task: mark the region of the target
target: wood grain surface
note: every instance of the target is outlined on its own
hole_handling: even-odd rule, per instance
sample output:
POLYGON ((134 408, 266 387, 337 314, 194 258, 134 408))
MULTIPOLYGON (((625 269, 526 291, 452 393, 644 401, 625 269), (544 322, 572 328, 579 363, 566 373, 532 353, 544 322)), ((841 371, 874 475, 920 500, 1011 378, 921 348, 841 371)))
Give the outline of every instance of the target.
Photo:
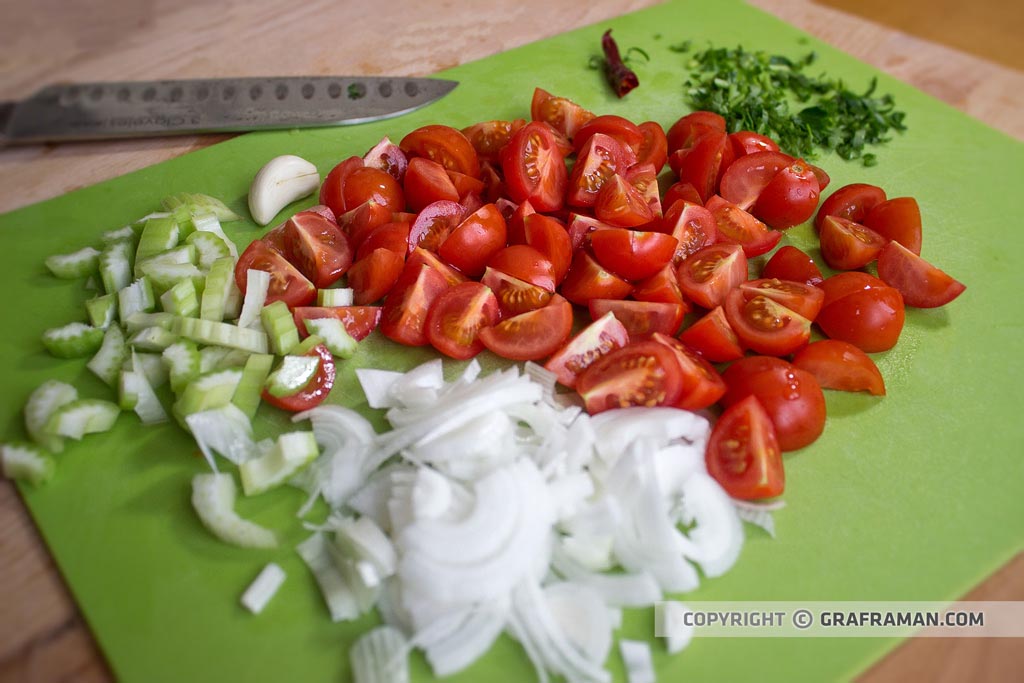
MULTIPOLYGON (((524 0, 474 5, 471 12, 455 1, 368 3, 345 0, 309 0, 305 2, 166 0, 68 2, 0 0, 0 100, 23 98, 47 82, 66 81, 345 73, 423 75, 653 4, 650 0, 606 0, 602 2, 524 0)), ((113 679, 12 485, 0 480, 0 681, 102 683, 113 679)), ((751 0, 753 4, 1020 140, 1024 137, 1024 73, 804 0, 751 0)), ((0 213, 37 202, 216 143, 227 136, 191 137, 0 149, 0 213)), ((864 683, 919 680, 988 682, 1018 680, 1024 668, 1024 649, 1012 640, 909 640, 860 677, 864 683)), ((973 600, 1024 600, 1024 555, 1019 555, 968 595, 973 600)))

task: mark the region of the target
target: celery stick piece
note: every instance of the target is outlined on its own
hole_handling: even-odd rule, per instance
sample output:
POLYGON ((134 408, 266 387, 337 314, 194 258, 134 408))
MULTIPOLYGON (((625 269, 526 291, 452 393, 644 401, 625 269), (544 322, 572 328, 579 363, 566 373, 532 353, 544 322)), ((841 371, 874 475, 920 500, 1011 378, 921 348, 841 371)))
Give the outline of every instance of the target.
POLYGON ((242 371, 237 369, 231 369, 209 373, 195 378, 186 385, 174 407, 176 415, 184 417, 197 412, 221 407, 231 402, 233 396, 241 379, 242 371))
POLYGON ((106 328, 115 320, 117 309, 117 298, 115 294, 106 294, 87 300, 85 304, 89 318, 92 325, 99 328, 106 328))
POLYGON ((52 355, 62 358, 84 357, 95 353, 102 344, 105 330, 74 321, 62 327, 47 329, 42 336, 42 342, 44 346, 52 355))
POLYGON ((230 257, 223 257, 214 262, 206 276, 200 307, 200 318, 213 321, 222 321, 225 317, 225 308, 234 280, 234 260, 230 257))
POLYGON ((307 319, 305 322, 307 330, 313 335, 322 337, 327 348, 335 357, 345 359, 351 358, 356 352, 358 343, 347 331, 342 322, 334 318, 323 318, 321 319, 307 319))
POLYGON ((174 327, 174 331, 181 336, 195 341, 200 344, 224 346, 254 353, 266 353, 268 349, 268 341, 267 336, 264 332, 247 328, 242 328, 228 323, 190 318, 177 318, 174 327))
POLYGON ((25 424, 27 433, 32 440, 50 452, 59 452, 63 450, 63 439, 58 436, 47 433, 45 427, 49 419, 58 408, 78 400, 78 392, 72 385, 55 380, 48 380, 35 389, 27 400, 25 408, 25 424))
POLYGON ((154 326, 145 328, 136 333, 129 339, 128 344, 134 349, 142 351, 161 352, 178 340, 178 335, 160 326, 154 326))
POLYGON ((242 327, 254 327, 262 329, 261 312, 265 304, 271 277, 269 272, 252 269, 247 269, 246 291, 238 323, 242 327))
POLYGON ((219 221, 228 222, 242 220, 241 216, 229 208, 223 201, 204 194, 183 192, 165 197, 161 202, 162 206, 167 210, 173 212, 178 206, 186 206, 193 215, 210 213, 216 216, 219 221))
POLYGON ((38 446, 18 443, 19 444, 3 444, 0 448, 0 467, 4 476, 9 479, 27 481, 34 486, 43 485, 51 479, 55 470, 55 461, 51 455, 42 451, 38 446))
POLYGON ((333 288, 331 289, 321 289, 317 291, 318 301, 318 306, 329 307, 349 306, 353 305, 354 299, 354 291, 350 288, 333 288))
POLYGON ((132 275, 132 258, 135 250, 132 242, 125 240, 110 243, 101 253, 99 259, 99 270, 105 293, 115 294, 131 283, 132 275))
POLYGON ((141 265, 149 258, 171 249, 177 245, 179 238, 179 229, 174 217, 168 217, 152 218, 146 221, 141 232, 136 252, 135 276, 139 278, 142 274, 141 265))
POLYGON ((277 369, 271 373, 266 382, 266 390, 272 395, 278 397, 292 396, 305 388, 316 374, 320 365, 320 356, 298 356, 286 355, 277 369))
POLYGON ((64 279, 78 279, 97 272, 100 252, 93 247, 86 247, 73 253, 49 256, 45 261, 46 266, 54 276, 64 279))
POLYGON ((144 276, 135 281, 130 285, 118 291, 119 320, 127 321, 133 313, 146 312, 154 311, 156 306, 156 298, 150 280, 144 276))
POLYGON ((198 474, 192 478, 192 504, 204 526, 223 542, 240 547, 255 548, 272 548, 277 546, 277 537, 272 531, 240 517, 234 509, 236 494, 236 486, 231 474, 198 474))
POLYGON ((129 355, 124 336, 119 326, 112 325, 105 331, 101 347, 86 366, 107 385, 112 387, 116 386, 117 381, 122 368, 129 355))
POLYGON ((324 338, 315 334, 311 334, 291 350, 291 355, 303 355, 307 354, 315 348, 315 347, 325 343, 324 338))
POLYGON ((224 232, 219 219, 211 213, 193 215, 193 222, 197 232, 207 232, 216 235, 227 245, 230 257, 237 259, 238 255, 238 251, 236 246, 224 232))
POLYGON ((51 416, 44 427, 46 433, 78 440, 87 434, 106 432, 113 426, 120 411, 117 405, 108 401, 96 399, 79 399, 58 408, 51 416))
POLYGON ((172 330, 174 323, 175 315, 165 312, 136 312, 123 321, 127 333, 133 334, 150 327, 160 327, 167 330, 172 330))
POLYGON ((195 342, 188 340, 180 340, 165 349, 162 354, 162 358, 168 369, 171 388, 175 394, 179 393, 186 385, 200 374, 200 354, 195 342))
POLYGON ((196 317, 199 312, 199 299, 194 281, 188 277, 177 282, 160 296, 161 307, 164 311, 176 316, 187 317, 196 317))
POLYGON ((231 251, 226 241, 213 232, 205 231, 197 231, 188 236, 186 243, 195 247, 197 254, 196 264, 203 270, 208 270, 216 259, 231 256, 231 251))
POLYGON ((161 353, 153 353, 141 352, 136 349, 132 356, 133 368, 137 371, 143 373, 149 383, 154 389, 159 387, 168 382, 169 376, 168 366, 164 363, 161 353))
POLYGON ((238 466, 244 492, 247 496, 259 494, 284 483, 289 478, 318 456, 319 452, 313 433, 314 432, 293 432, 282 434, 277 438, 274 449, 265 455, 243 462, 238 466))
POLYGON ((283 583, 286 577, 284 570, 274 562, 267 564, 256 578, 249 586, 241 597, 241 604, 249 611, 254 614, 261 613, 283 583))
POLYGON ((267 377, 271 371, 274 359, 272 354, 252 354, 248 359, 244 367, 242 377, 232 398, 232 402, 247 415, 250 419, 254 418, 261 400, 261 393, 267 377))
POLYGON ((263 327, 268 336, 270 347, 276 355, 287 355, 299 342, 299 334, 291 312, 283 301, 278 300, 262 308, 260 315, 263 327))

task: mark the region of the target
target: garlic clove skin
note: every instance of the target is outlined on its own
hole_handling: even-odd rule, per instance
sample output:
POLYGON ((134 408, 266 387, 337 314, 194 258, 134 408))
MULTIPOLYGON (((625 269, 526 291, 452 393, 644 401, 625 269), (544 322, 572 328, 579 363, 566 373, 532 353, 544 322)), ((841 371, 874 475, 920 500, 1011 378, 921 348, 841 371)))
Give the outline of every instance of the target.
POLYGON ((262 226, 267 226, 283 208, 292 202, 312 194, 320 186, 320 176, 316 167, 310 162, 295 155, 282 155, 272 159, 263 166, 253 179, 248 198, 250 212, 255 222, 262 226))

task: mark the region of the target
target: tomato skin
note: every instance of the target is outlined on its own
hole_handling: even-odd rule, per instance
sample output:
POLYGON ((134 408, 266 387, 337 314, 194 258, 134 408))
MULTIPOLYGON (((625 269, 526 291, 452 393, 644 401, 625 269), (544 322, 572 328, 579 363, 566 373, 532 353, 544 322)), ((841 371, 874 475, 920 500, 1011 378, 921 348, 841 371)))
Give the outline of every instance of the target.
POLYGON ((607 224, 593 217, 573 212, 569 215, 568 228, 567 228, 574 253, 583 247, 591 233, 604 229, 610 229, 614 227, 607 224))
POLYGON ((421 157, 414 157, 409 163, 404 182, 404 191, 408 207, 415 212, 420 212, 426 207, 435 202, 444 200, 454 202, 459 200, 459 194, 447 172, 440 164, 429 159, 421 157))
POLYGON ((706 309, 712 309, 722 304, 730 292, 747 278, 747 259, 741 246, 733 244, 716 244, 697 251, 682 262, 677 269, 677 276, 680 288, 687 299, 706 309))
POLYGON ((410 253, 418 247, 436 253, 451 233, 463 220, 464 209, 461 205, 453 201, 441 200, 424 207, 418 214, 410 229, 409 242, 409 249, 410 253))
POLYGON ((654 166, 648 163, 636 163, 626 171, 624 178, 645 200, 652 214, 652 220, 662 217, 663 213, 657 176, 654 166))
POLYGON ((728 136, 737 159, 743 156, 760 152, 780 152, 778 144, 768 137, 753 131, 744 130, 732 133, 728 136))
POLYGON ((278 301, 284 301, 289 307, 302 306, 316 299, 316 287, 307 279, 278 251, 267 242, 255 239, 240 256, 235 268, 235 281, 243 295, 246 290, 248 269, 255 269, 270 273, 271 279, 266 301, 266 305, 278 301))
POLYGON ((381 307, 377 306, 305 307, 300 306, 293 309, 293 318, 302 338, 306 338, 309 334, 304 322, 308 319, 319 318, 333 318, 338 320, 342 323, 346 330, 355 340, 360 341, 369 335, 379 325, 381 314, 381 307))
POLYGON ((632 290, 632 285, 628 282, 603 269, 585 250, 578 250, 574 257, 568 273, 562 283, 560 291, 563 296, 573 303, 580 305, 586 305, 592 299, 598 298, 609 299, 624 299, 632 290))
POLYGON ((579 129, 590 120, 594 118, 594 114, 568 99, 554 96, 539 87, 535 89, 531 103, 531 117, 534 122, 541 121, 545 122, 571 140, 579 129))
POLYGON ((344 202, 346 207, 354 207, 372 199, 395 211, 403 210, 405 206, 405 199, 402 187, 395 178, 385 171, 371 167, 364 166, 355 169, 346 177, 343 189, 344 202))
POLYGON ((332 354, 323 344, 319 344, 305 355, 318 356, 320 361, 317 371, 307 386, 292 396, 275 396, 265 389, 262 393, 262 399, 274 406, 290 412, 298 412, 307 410, 321 404, 326 399, 333 387, 336 377, 336 369, 332 354))
POLYGON ((319 193, 319 203, 330 208, 333 213, 339 217, 347 211, 355 207, 346 205, 344 197, 344 186, 347 178, 354 170, 364 167, 363 158, 353 156, 337 164, 327 175, 321 185, 319 193))
POLYGON ((814 224, 819 230, 826 216, 833 215, 848 219, 861 224, 870 210, 876 205, 886 200, 886 193, 882 188, 869 184, 855 183, 841 187, 822 202, 817 214, 814 224))
POLYGON ((814 376, 781 359, 762 356, 751 356, 736 361, 727 368, 722 376, 728 388, 722 399, 723 406, 729 408, 751 395, 756 396, 774 425, 780 449, 785 452, 805 447, 817 439, 823 431, 825 422, 825 402, 823 393, 814 376))
POLYGON ((643 141, 637 151, 637 164, 647 163, 652 165, 656 174, 660 172, 666 164, 668 155, 668 144, 666 134, 661 125, 653 121, 641 122, 638 127, 643 135, 643 141))
POLYGON ((629 296, 638 301, 662 302, 682 305, 689 309, 686 301, 679 286, 675 268, 672 264, 668 264, 654 275, 635 284, 629 296))
POLYGON ((748 297, 760 294, 776 301, 806 319, 813 321, 820 311, 824 303, 824 293, 821 289, 801 282, 771 278, 763 278, 742 283, 740 287, 748 297))
POLYGON ((355 253, 356 261, 365 257, 374 250, 380 248, 388 249, 395 252, 401 256, 403 261, 408 251, 410 224, 403 222, 389 222, 374 229, 364 238, 355 253))
POLYGON ((679 336, 680 341, 709 361, 715 363, 734 361, 744 356, 744 351, 735 332, 729 324, 722 306, 717 306, 684 330, 679 336))
POLYGON ((549 216, 534 213, 527 216, 524 220, 523 236, 527 245, 533 247, 551 262, 556 284, 561 283, 567 274, 572 260, 572 244, 568 233, 562 223, 549 216))
POLYGON ((782 170, 794 163, 793 157, 777 151, 759 151, 743 155, 730 165, 723 175, 719 190, 721 197, 745 210, 750 210, 754 205, 765 189, 782 170))
POLYGON ((900 243, 894 241, 888 243, 880 252, 878 258, 878 267, 879 277, 886 283, 899 291, 906 305, 921 308, 933 308, 945 305, 958 297, 967 288, 963 284, 928 262, 900 243))
POLYGON ((764 355, 781 356, 792 353, 806 345, 809 341, 811 322, 773 299, 760 293, 752 295, 738 287, 728 294, 724 308, 727 320, 744 347, 764 355))
POLYGON ((823 257, 830 267, 837 270, 852 270, 860 268, 875 260, 886 242, 885 238, 874 231, 858 223, 836 216, 827 216, 823 222, 819 234, 820 244, 823 257))
POLYGON ((761 192, 752 208, 752 213, 759 219, 771 227, 782 230, 804 222, 813 216, 819 200, 820 192, 818 180, 808 164, 804 160, 799 159, 776 174, 761 192))
POLYGON ((508 143, 514 133, 525 125, 526 121, 522 119, 516 119, 511 121, 503 120, 495 120, 480 122, 463 129, 461 131, 471 143, 480 160, 495 163, 499 161, 499 150, 508 143))
POLYGON ((544 365, 545 369, 555 374, 558 382, 570 388, 575 388, 579 374, 600 357, 629 344, 629 335, 624 325, 610 312, 596 319, 557 351, 544 365))
POLYGON ((596 320, 611 312, 625 327, 631 339, 639 339, 657 333, 674 336, 679 329, 687 308, 682 304, 606 299, 591 299, 587 304, 592 319, 596 320))
POLYGON ((556 290, 556 284, 553 264, 538 250, 528 245, 511 245, 499 251, 489 260, 487 267, 504 273, 552 292, 556 290))
POLYGON ((782 233, 771 229, 752 215, 733 204, 715 195, 706 203, 706 207, 714 215, 720 242, 733 242, 741 245, 745 254, 749 257, 754 257, 771 251, 781 239, 782 233))
POLYGON ((399 253, 386 248, 377 248, 355 262, 348 273, 348 284, 353 290, 353 300, 356 305, 367 305, 377 301, 389 292, 398 280, 405 266, 404 253, 399 253))
POLYGON ((424 157, 438 163, 446 169, 459 172, 472 177, 477 177, 480 171, 479 160, 472 144, 459 130, 445 125, 433 124, 421 127, 407 134, 399 143, 399 147, 410 159, 414 157, 424 157))
POLYGON ((402 184, 408 165, 408 160, 404 152, 386 136, 381 141, 367 152, 362 158, 365 166, 382 170, 389 174, 398 182, 402 184))
POLYGON ((731 497, 743 500, 757 500, 781 495, 785 487, 784 465, 775 429, 767 412, 756 397, 751 395, 727 409, 719 418, 711 433, 705 453, 705 461, 708 472, 731 497))
POLYGON ((796 247, 787 245, 778 249, 766 263, 762 272, 762 278, 774 278, 799 282, 813 286, 818 286, 823 282, 824 277, 810 256, 796 247))
POLYGON ((883 378, 875 363, 860 349, 852 344, 837 340, 827 339, 812 343, 797 352, 792 361, 793 365, 814 375, 822 388, 854 392, 866 391, 873 395, 881 396, 886 394, 883 378))
POLYGON ((721 116, 709 111, 697 111, 683 116, 674 123, 667 132, 667 139, 668 151, 670 155, 680 149, 690 146, 701 136, 709 132, 717 132, 726 133, 726 120, 721 116))
POLYGON ((704 203, 716 192, 718 175, 723 162, 723 158, 728 142, 725 132, 710 132, 695 140, 691 147, 684 147, 669 155, 669 164, 676 173, 679 181, 692 184, 704 203))
POLYGON ((353 249, 346 235, 333 223, 316 212, 304 211, 294 215, 284 225, 283 238, 289 259, 308 280, 317 288, 328 287, 342 277, 352 265, 353 257, 353 249))
POLYGON ((621 175, 614 175, 603 185, 598 193, 595 205, 595 216, 600 220, 610 225, 624 228, 641 226, 650 222, 654 219, 654 214, 645 197, 621 175))
POLYGON ((441 244, 437 254, 450 265, 469 276, 474 278, 482 275, 489 260, 506 245, 506 223, 500 212, 494 204, 486 204, 474 213, 466 216, 441 244))
POLYGON ((559 150, 554 136, 547 126, 536 121, 528 124, 514 134, 511 140, 501 151, 501 164, 509 196, 512 200, 520 203, 529 200, 536 211, 547 212, 560 210, 564 204, 565 191, 568 184, 568 174, 564 160, 564 154, 559 150))
POLYGON ((439 259, 434 253, 419 247, 412 250, 406 261, 406 268, 417 268, 421 265, 425 265, 439 272, 450 287, 465 281, 469 278, 455 270, 439 259))
POLYGON ((643 144, 645 139, 643 131, 634 123, 620 116, 614 115, 600 115, 591 119, 578 129, 572 137, 573 148, 579 154, 591 137, 599 133, 612 138, 619 142, 624 148, 629 150, 629 165, 637 163, 637 152, 643 144))
POLYGON ((692 184, 688 182, 678 181, 669 187, 663 198, 663 205, 671 207, 680 200, 684 200, 691 203, 703 206, 703 200, 692 184))
MULTIPOLYGON (((903 298, 899 291, 891 287, 883 286, 851 292, 830 302, 827 288, 825 304, 815 321, 826 335, 830 338, 848 342, 869 353, 885 351, 895 346, 903 327, 905 316, 903 298)), ((853 272, 826 279, 824 286, 831 280, 853 272)))
POLYGON ((552 291, 547 290, 495 269, 487 267, 481 281, 494 292, 503 317, 509 317, 541 308, 548 304, 553 295, 552 291))
POLYGON ((510 215, 506 217, 507 227, 507 240, 509 245, 516 244, 527 244, 525 230, 525 221, 527 217, 536 213, 532 205, 528 200, 516 205, 510 215))
POLYGON ((440 352, 452 358, 466 360, 478 354, 484 347, 478 336, 480 329, 496 324, 500 318, 498 303, 492 291, 480 282, 468 281, 449 288, 440 294, 431 306, 426 318, 426 334, 431 345, 440 352))
POLYGON ((392 211, 374 200, 370 200, 344 213, 338 217, 338 226, 349 238, 350 242, 354 248, 358 249, 364 239, 374 230, 382 225, 397 219, 392 211))
POLYGON ((674 337, 657 332, 652 335, 651 339, 666 346, 672 350, 681 371, 682 385, 680 396, 672 405, 681 409, 695 411, 707 408, 717 402, 725 394, 726 384, 715 368, 705 359, 674 337))
POLYGON ((911 197, 899 197, 884 201, 872 207, 863 220, 863 224, 877 233, 887 240, 899 242, 905 247, 916 255, 920 256, 922 243, 922 221, 919 206, 915 199, 911 197))
POLYGON ((641 280, 653 276, 672 260, 677 250, 678 242, 674 237, 658 232, 646 232, 621 228, 616 228, 592 233, 590 243, 595 258, 599 264, 610 272, 625 280, 641 280))
POLYGON ((827 306, 850 294, 865 290, 884 288, 889 286, 878 278, 865 272, 851 271, 837 274, 826 279, 819 285, 826 295, 822 306, 827 306))
POLYGON ((571 333, 573 318, 572 305, 562 297, 555 294, 546 306, 508 318, 491 327, 482 328, 479 333, 479 339, 490 351, 504 358, 517 361, 538 360, 551 355, 563 346, 571 333))
POLYGON ((576 389, 584 400, 587 412, 593 415, 610 409, 634 406, 647 406, 672 405, 678 400, 682 390, 682 372, 673 352, 669 347, 654 341, 632 342, 601 357, 587 367, 578 377, 576 389))
POLYGON ((662 219, 657 225, 658 230, 672 236, 677 242, 677 248, 672 258, 673 262, 678 263, 703 248, 714 244, 718 239, 717 222, 713 214, 701 205, 684 200, 679 200, 672 204, 662 219))
POLYGON ((440 272, 426 265, 410 268, 408 262, 399 279, 388 294, 382 309, 380 328, 382 333, 390 339, 407 346, 423 346, 429 343, 426 331, 426 318, 432 303, 450 286, 440 272))

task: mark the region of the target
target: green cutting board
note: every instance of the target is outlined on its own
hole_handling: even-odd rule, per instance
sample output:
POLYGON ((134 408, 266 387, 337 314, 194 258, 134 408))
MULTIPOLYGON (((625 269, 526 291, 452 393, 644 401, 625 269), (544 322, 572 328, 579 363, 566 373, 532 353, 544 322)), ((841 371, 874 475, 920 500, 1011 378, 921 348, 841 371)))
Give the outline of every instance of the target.
MULTIPOLYGON (((881 149, 874 169, 826 157, 818 161, 831 175, 834 188, 857 180, 881 185, 893 196, 916 196, 925 216, 924 256, 968 284, 966 293, 943 310, 909 310, 900 345, 876 358, 890 392, 882 399, 828 392, 829 427, 817 443, 787 457, 786 508, 776 514, 777 540, 754 528, 736 568, 688 597, 715 600, 939 600, 962 595, 1024 546, 1024 423, 1014 402, 1022 382, 1021 306, 1018 292, 1024 271, 1024 234, 1018 227, 1023 145, 748 6, 732 2, 670 3, 448 70, 462 85, 439 103, 401 119, 349 128, 249 135, 0 217, 0 247, 4 256, 0 374, 5 379, 0 404, 7 439, 24 439, 19 413, 29 392, 47 377, 73 382, 85 396, 109 396, 81 361, 51 359, 37 342, 43 329, 81 318, 86 291, 46 275, 43 257, 95 242, 98 235, 155 209, 162 195, 194 190, 224 198, 243 214, 248 184, 261 165, 278 154, 294 153, 312 160, 324 173, 342 158, 363 152, 387 133, 394 140, 426 122, 466 125, 481 119, 527 117, 534 86, 571 98, 593 111, 670 124, 686 111, 682 96, 686 57, 667 49, 680 40, 797 54, 814 48, 822 69, 860 88, 874 75, 908 113, 909 131, 881 149), (643 46, 652 59, 638 68, 642 86, 619 102, 587 64, 605 28, 613 28, 621 46, 643 46)), ((310 576, 290 548, 306 534, 292 514, 303 497, 290 489, 239 502, 242 514, 285 531, 287 542, 278 551, 246 551, 222 545, 203 530, 189 506, 189 478, 204 468, 187 436, 171 425, 147 429, 125 414, 114 431, 68 447, 51 486, 22 493, 118 679, 124 682, 348 681, 347 646, 376 619, 332 625, 310 576), (268 560, 282 564, 289 578, 263 615, 254 618, 239 607, 238 596, 268 560)), ((654 648, 661 681, 846 680, 892 648, 896 641, 865 639, 702 639, 675 659, 654 648)), ((356 364, 403 369, 432 356, 428 351, 399 348, 375 335, 345 369, 331 400, 366 408, 352 377, 356 364)), ((485 658, 452 681, 525 681, 534 676, 517 644, 503 637, 485 658)), ((650 639, 654 630, 650 611, 628 612, 622 634, 650 639)), ((808 225, 789 230, 783 242, 815 250, 808 225)), ((228 232, 242 244, 259 234, 254 225, 235 223, 228 232)), ((266 408, 259 422, 268 432, 283 420, 266 408)), ((416 680, 429 680, 428 668, 417 654, 412 661, 416 680)), ((608 666, 623 680, 619 656, 613 653, 608 666)))

